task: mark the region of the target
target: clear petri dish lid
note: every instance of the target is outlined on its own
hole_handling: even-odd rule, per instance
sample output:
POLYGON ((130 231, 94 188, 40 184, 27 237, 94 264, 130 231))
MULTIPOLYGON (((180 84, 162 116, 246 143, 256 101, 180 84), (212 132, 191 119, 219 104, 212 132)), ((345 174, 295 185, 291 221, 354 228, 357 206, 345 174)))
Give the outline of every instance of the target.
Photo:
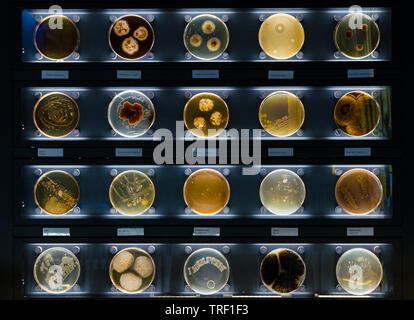
POLYGON ((36 27, 34 35, 34 44, 39 53, 46 58, 53 60, 62 60, 68 57, 78 48, 80 36, 79 31, 75 23, 64 15, 50 15, 41 20, 36 27))
POLYGON ((373 292, 381 283, 383 276, 383 270, 381 262, 373 252, 363 248, 353 248, 343 253, 338 260, 336 267, 336 277, 338 282, 344 290, 353 295, 367 295, 373 292))
POLYGON ((264 130, 270 134, 277 137, 285 137, 290 136, 297 132, 303 125, 305 117, 305 109, 300 99, 292 93, 285 91, 277 91, 268 95, 261 103, 259 109, 259 121, 264 130))
POLYGON ((42 252, 37 258, 33 266, 34 279, 41 289, 49 293, 56 294, 61 294, 70 290, 78 281, 80 274, 80 264, 78 259, 72 251, 62 247, 52 247, 42 252))
POLYGON ((112 284, 121 292, 129 294, 136 294, 145 291, 153 282, 155 275, 155 264, 150 254, 146 251, 142 249, 133 247, 129 247, 119 251, 112 259, 109 268, 109 274, 112 284))
POLYGON ((203 248, 197 250, 190 255, 185 262, 184 267, 184 278, 189 287, 197 293, 205 295, 211 295, 219 292, 227 283, 229 278, 230 270, 228 262, 224 255, 216 249, 208 248, 203 248))
POLYGON ((227 48, 229 41, 229 32, 225 23, 219 17, 209 14, 202 14, 191 19, 186 26, 183 35, 184 44, 188 52, 195 57, 202 60, 212 60, 221 56, 227 48))
POLYGON ((109 46, 116 55, 127 60, 136 60, 142 58, 150 52, 154 44, 155 34, 151 24, 144 18, 138 15, 124 15, 113 22, 109 29, 108 36, 109 46))
POLYGON ((306 190, 304 182, 297 174, 290 170, 286 169, 280 169, 270 172, 262 181, 260 187, 260 199, 264 207, 269 211, 277 215, 289 215, 297 211, 302 205, 306 196, 306 190))
POLYGON ((115 209, 120 213, 124 215, 133 216, 140 215, 146 212, 153 204, 155 197, 155 187, 151 179, 143 172, 135 170, 129 170, 121 173, 114 178, 110 186, 109 193, 110 202, 115 209))
POLYGON ((67 94, 59 92, 51 92, 41 97, 36 103, 33 112, 33 120, 36 127, 41 133, 50 138, 60 138, 69 135, 77 127, 80 116, 79 108, 76 102, 67 94))
POLYGON ((213 93, 207 92, 203 92, 195 95, 189 99, 184 108, 184 112, 183 116, 185 125, 190 132, 196 136, 204 138, 212 138, 218 136, 227 126, 229 119, 229 110, 225 101, 219 96, 213 93))
POLYGON ((80 197, 80 191, 78 183, 74 177, 65 171, 58 170, 55 170, 44 173, 37 181, 34 188, 34 198, 37 206, 47 214, 56 215, 63 215, 74 209, 78 202, 80 197))
POLYGON ((306 266, 301 256, 293 250, 285 248, 280 248, 273 250, 265 256, 260 265, 260 274, 263 284, 270 290, 279 294, 287 294, 296 291, 304 282, 306 275, 306 266))
POLYGON ((266 18, 261 25, 258 34, 258 38, 260 46, 267 55, 275 59, 287 59, 297 54, 302 47, 305 39, 305 33, 302 24, 296 18, 291 15, 283 13, 277 13, 266 18))
POLYGON ((378 26, 374 19, 363 13, 352 13, 343 17, 337 24, 334 33, 334 43, 338 50, 345 56, 352 59, 361 59, 366 57, 373 53, 379 45, 380 37, 380 31, 378 26))
POLYGON ((369 213, 378 207, 382 201, 383 193, 383 189, 382 184, 378 177, 373 173, 365 169, 360 168, 356 168, 347 171, 340 176, 335 187, 335 197, 337 202, 342 209, 349 214, 354 215, 364 215, 369 213))
POLYGON ((155 121, 155 110, 151 101, 144 93, 134 90, 126 90, 116 95, 111 101, 108 107, 108 121, 113 130, 118 134, 124 137, 133 138, 141 136, 147 132, 155 121))
POLYGON ((221 211, 228 203, 230 196, 230 187, 228 181, 221 173, 216 170, 210 169, 200 169, 191 174, 187 179, 184 185, 183 191, 183 195, 185 202, 190 209, 196 213, 202 215, 214 215, 221 211))

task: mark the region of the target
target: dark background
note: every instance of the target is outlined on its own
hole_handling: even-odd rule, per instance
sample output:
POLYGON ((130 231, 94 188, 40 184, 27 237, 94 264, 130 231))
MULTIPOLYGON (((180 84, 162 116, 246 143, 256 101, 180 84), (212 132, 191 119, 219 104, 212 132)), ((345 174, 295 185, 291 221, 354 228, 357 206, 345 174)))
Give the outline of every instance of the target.
MULTIPOLYGON (((370 146, 369 142, 339 142, 320 143, 309 141, 305 143, 287 142, 276 145, 295 147, 295 159, 280 159, 279 163, 316 163, 323 162, 356 163, 378 163, 390 161, 398 161, 399 182, 394 191, 399 201, 394 203, 394 212, 398 212, 399 219, 393 219, 375 228, 375 238, 360 240, 364 242, 397 239, 401 240, 401 265, 394 276, 401 290, 398 299, 414 299, 414 216, 410 199, 412 186, 409 179, 410 172, 408 152, 413 147, 410 138, 412 100, 409 95, 409 49, 407 44, 410 30, 405 28, 407 19, 406 8, 398 1, 366 1, 358 3, 346 1, 332 1, 306 2, 290 1, 282 2, 254 1, 254 7, 345 7, 355 4, 363 6, 384 6, 392 8, 392 31, 393 55, 391 61, 370 63, 358 62, 345 63, 323 62, 284 63, 282 69, 295 70, 295 78, 288 83, 304 85, 319 83, 340 85, 391 84, 393 88, 393 138, 391 142, 379 143, 372 148, 372 157, 368 159, 340 159, 341 152, 345 146, 370 146), (348 81, 345 70, 351 68, 375 68, 375 79, 348 81)), ((19 287, 16 264, 13 260, 15 243, 19 238, 34 241, 40 238, 41 227, 53 222, 44 222, 29 227, 16 224, 14 214, 16 184, 22 181, 16 181, 14 159, 35 159, 35 146, 15 148, 15 109, 19 100, 14 89, 19 84, 53 86, 55 81, 40 80, 40 69, 58 69, 56 64, 22 64, 19 54, 20 50, 20 13, 15 7, 47 8, 56 2, 17 1, 2 3, 5 30, 3 34, 1 86, 3 90, 1 144, 2 148, 1 165, 3 174, 2 187, 3 205, 0 214, 0 299, 18 298, 17 292, 19 287)), ((285 85, 286 81, 266 80, 266 70, 275 68, 275 64, 233 63, 216 64, 209 62, 208 67, 220 70, 224 75, 220 81, 199 80, 196 85, 249 85, 252 81, 256 85, 285 85)), ((67 85, 135 85, 128 81, 115 80, 114 70, 126 67, 121 64, 62 64, 58 68, 71 71, 71 77, 67 85)), ((147 2, 102 1, 65 1, 63 8, 98 7, 134 8, 139 7, 230 8, 242 5, 224 1, 170 2, 151 1, 147 2)), ((180 85, 194 85, 191 75, 191 69, 204 66, 200 63, 191 64, 163 63, 144 65, 137 65, 145 73, 148 68, 153 68, 154 78, 146 78, 145 85, 151 86, 180 81, 180 85)), ((349 222, 337 221, 322 221, 317 226, 300 220, 296 225, 305 231, 299 240, 310 241, 322 238, 325 242, 346 240, 344 233, 349 222)), ((243 242, 262 238, 265 226, 249 227, 248 223, 240 221, 234 226, 222 227, 223 239, 243 242)), ((112 159, 113 148, 89 148, 85 146, 75 146, 68 149, 66 160, 89 161, 112 159)), ((74 237, 80 240, 89 237, 94 241, 110 241, 114 239, 115 226, 102 226, 92 220, 87 226, 75 228, 74 237)), ((180 241, 191 239, 191 228, 182 226, 175 226, 173 235, 181 234, 180 241)), ((158 225, 151 227, 157 240, 163 233, 163 226, 158 225)), ((152 146, 148 144, 146 153, 150 155, 152 146)), ((47 161, 59 163, 59 159, 47 161)), ((246 7, 251 7, 252 3, 246 3, 246 7)), ((127 69, 136 67, 128 64, 127 69)), ((170 238, 162 239, 171 242, 170 238)))

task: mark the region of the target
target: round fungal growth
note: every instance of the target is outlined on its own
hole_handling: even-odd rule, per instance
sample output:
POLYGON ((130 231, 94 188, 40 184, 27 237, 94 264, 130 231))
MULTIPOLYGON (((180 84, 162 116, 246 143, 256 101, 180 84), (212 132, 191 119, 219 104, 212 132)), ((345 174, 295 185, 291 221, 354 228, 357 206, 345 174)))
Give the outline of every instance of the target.
POLYGON ((134 31, 134 37, 140 41, 144 41, 148 38, 149 34, 149 33, 146 27, 142 26, 139 27, 139 28, 134 31))
POLYGON ((226 24, 216 16, 207 14, 203 14, 193 18, 188 23, 184 31, 183 38, 185 47, 191 55, 199 59, 208 60, 216 59, 222 55, 227 48, 229 41, 229 33, 226 24))
POLYGON ((209 92, 205 92, 194 95, 187 103, 184 109, 184 123, 189 131, 196 136, 206 138, 211 138, 220 134, 227 126, 229 118, 229 111, 227 105, 223 99, 217 95, 209 92))
POLYGON ((109 268, 109 273, 111 281, 117 289, 124 293, 132 294, 139 293, 147 289, 153 282, 155 275, 155 264, 150 254, 144 250, 139 248, 132 247, 126 248, 117 253, 112 259, 109 268))
POLYGON ((292 135, 298 131, 303 125, 305 118, 305 109, 300 99, 295 95, 289 92, 283 91, 278 91, 270 94, 261 102, 259 109, 259 121, 264 130, 273 136, 280 137, 287 137, 292 135))

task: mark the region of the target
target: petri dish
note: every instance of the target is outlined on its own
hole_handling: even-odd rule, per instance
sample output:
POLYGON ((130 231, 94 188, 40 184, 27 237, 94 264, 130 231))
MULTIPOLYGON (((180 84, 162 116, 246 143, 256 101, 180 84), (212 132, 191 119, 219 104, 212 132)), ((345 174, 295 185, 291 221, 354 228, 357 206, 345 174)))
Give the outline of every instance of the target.
POLYGON ((113 180, 110 186, 109 193, 110 202, 115 209, 120 213, 124 215, 133 216, 140 215, 146 212, 150 208, 154 201, 155 197, 155 188, 153 183, 149 177, 142 172, 135 170, 128 170, 117 175, 113 180))
POLYGON ((60 294, 69 291, 78 281, 80 274, 80 264, 78 259, 74 253, 67 249, 62 247, 52 247, 42 252, 36 259, 33 270, 35 280, 42 290, 54 294, 60 294))
POLYGON ((382 280, 383 276, 383 270, 381 262, 375 254, 367 249, 359 248, 355 248, 348 250, 341 255, 336 266, 336 277, 338 282, 344 290, 353 295, 366 295, 371 293, 378 287, 382 280))
POLYGON ((129 60, 136 60, 144 57, 152 49, 154 42, 154 31, 150 23, 143 17, 136 15, 126 15, 119 18, 113 22, 109 29, 108 37, 109 45, 113 52, 121 58, 129 60))
POLYGON ((363 13, 352 13, 343 17, 337 24, 334 33, 334 41, 337 49, 346 57, 354 59, 361 59, 366 57, 375 51, 379 44, 380 38, 380 30, 374 19, 363 13))
POLYGON ((52 60, 62 60, 70 56, 78 47, 80 35, 77 27, 73 21, 66 17, 61 15, 52 15, 43 19, 36 27, 34 37, 34 43, 37 50, 45 57, 52 60))
POLYGON ((287 294, 296 291, 304 282, 306 275, 306 266, 301 256, 294 251, 286 248, 280 248, 273 250, 265 256, 260 266, 260 274, 263 284, 270 290, 279 294, 287 294))
POLYGON ((141 92, 133 90, 126 90, 116 95, 111 101, 108 108, 108 122, 114 131, 123 137, 132 138, 140 136, 147 132, 155 121, 155 109, 150 99, 146 95, 141 92))
POLYGON ((59 170, 54 170, 43 174, 36 182, 34 190, 34 195, 35 201, 38 207, 48 214, 55 215, 64 215, 76 207, 80 197, 80 191, 79 186, 75 178, 67 172, 59 170))
POLYGON ((270 134, 277 137, 284 137, 291 136, 299 130, 303 124, 305 117, 305 109, 300 99, 295 95, 289 92, 283 91, 278 91, 270 94, 261 102, 259 109, 259 120, 264 130, 270 134))
POLYGON ((383 192, 383 188, 380 180, 375 174, 365 169, 357 168, 346 171, 346 172, 341 175, 336 184, 335 189, 335 198, 341 208, 346 212, 353 215, 364 215, 369 213, 378 207, 382 200, 383 192))
POLYGON ((359 137, 365 136, 373 132, 376 128, 380 119, 380 107, 374 98, 365 92, 358 91, 355 91, 344 94, 336 103, 334 111, 334 118, 337 126, 346 134, 350 136, 359 137))
POLYGON ((306 193, 305 185, 301 178, 297 174, 290 170, 284 169, 279 169, 271 172, 262 180, 260 187, 260 199, 264 207, 273 214, 280 215, 289 215, 297 211, 302 205, 305 199, 306 193))
POLYGON ((209 295, 217 293, 227 284, 229 278, 230 270, 229 263, 223 254, 216 249, 208 248, 203 248, 195 251, 186 259, 184 266, 184 277, 187 284, 191 289, 197 293, 205 295, 209 295))
POLYGON ((79 109, 77 103, 69 95, 59 92, 51 92, 41 97, 35 105, 33 112, 33 120, 36 127, 41 133, 48 137, 55 138, 60 138, 69 135, 77 126, 79 121, 80 115, 79 109))
POLYGON ((228 203, 230 196, 230 187, 226 178, 218 171, 211 169, 200 169, 191 174, 187 179, 184 185, 183 194, 185 202, 190 209, 196 213, 203 215, 212 215, 221 211, 228 203))
POLYGON ((216 16, 208 14, 202 14, 191 19, 186 26, 183 35, 184 44, 189 53, 196 58, 204 60, 210 60, 215 59, 222 55, 227 48, 229 41, 229 32, 227 26, 221 19, 216 16))
POLYGON ((112 259, 109 268, 109 275, 112 283, 118 290, 124 293, 132 294, 141 292, 148 288, 153 282, 155 275, 155 264, 150 254, 141 248, 130 247, 122 250, 115 255, 112 259))
POLYGON ((282 13, 278 13, 270 16, 264 20, 260 27, 258 37, 260 46, 267 55, 275 59, 287 59, 297 54, 302 47, 305 39, 305 33, 302 24, 296 18, 291 15, 282 13))
POLYGON ((197 137, 210 138, 217 136, 226 128, 229 120, 229 112, 228 107, 224 100, 216 94, 207 92, 199 93, 190 98, 186 104, 184 110, 184 122, 188 130, 197 137))

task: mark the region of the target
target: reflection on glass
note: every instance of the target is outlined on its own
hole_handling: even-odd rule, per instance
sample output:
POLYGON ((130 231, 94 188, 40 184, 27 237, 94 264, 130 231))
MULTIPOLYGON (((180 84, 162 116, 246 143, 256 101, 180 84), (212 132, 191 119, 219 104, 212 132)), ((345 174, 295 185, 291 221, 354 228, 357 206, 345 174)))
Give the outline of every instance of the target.
POLYGON ((272 291, 280 294, 293 292, 299 288, 304 282, 306 274, 306 266, 301 256, 292 250, 285 248, 279 248, 272 251, 266 255, 261 264, 260 269, 260 273, 262 281, 267 288, 272 291))
POLYGON ((80 273, 80 264, 76 256, 68 249, 61 247, 52 247, 42 252, 36 259, 33 270, 34 274, 34 278, 36 282, 41 288, 43 290, 50 293, 57 294, 63 293, 68 291, 77 283, 80 273))
POLYGON ((132 294, 142 292, 150 286, 155 276, 155 264, 150 254, 142 249, 131 247, 122 250, 115 255, 111 261, 109 271, 110 279, 115 287, 122 292, 132 294))
POLYGON ((33 115, 34 124, 41 133, 49 137, 56 138, 67 136, 76 128, 79 120, 79 111, 77 103, 69 96, 60 92, 52 92, 45 95, 38 100, 34 108, 33 115))
POLYGON ((121 214, 133 216, 142 214, 150 208, 155 198, 155 188, 153 183, 147 175, 139 171, 134 170, 130 170, 122 173, 115 177, 111 184, 109 192, 110 201, 113 207, 121 214))
POLYGON ((34 192, 35 201, 39 208, 48 214, 57 215, 62 215, 67 213, 75 207, 79 201, 80 193, 79 187, 77 182, 74 177, 65 171, 55 170, 43 174, 37 181, 35 185, 34 192))
POLYGON ((338 50, 348 58, 359 59, 369 56, 373 52, 374 52, 378 45, 380 40, 380 31, 374 19, 363 13, 351 13, 342 18, 338 23, 335 29, 334 36, 335 44, 338 50))
POLYGON ((341 97, 335 105, 334 114, 334 118, 337 125, 342 131, 349 135, 358 137, 365 136, 373 132, 376 128, 380 119, 380 108, 376 100, 365 92, 356 91, 354 92, 350 92, 341 97))
POLYGON ((227 48, 229 40, 229 33, 226 24, 216 16, 207 14, 203 14, 195 17, 188 23, 184 31, 184 44, 189 53, 195 57, 200 59, 207 60, 218 58, 227 48))
POLYGON ((259 30, 259 43, 263 51, 272 58, 279 59, 287 59, 297 54, 303 46, 305 35, 304 30, 300 22, 294 17, 288 14, 278 13, 280 14, 275 14, 265 19, 259 30))
POLYGON ((79 41, 79 32, 75 24, 71 20, 64 16, 58 15, 52 15, 43 19, 36 27, 34 38, 35 46, 40 53, 47 58, 54 60, 60 60, 68 57, 77 49, 79 41))
POLYGON ((126 90, 116 95, 109 104, 108 111, 108 121, 114 131, 120 135, 125 137, 132 138, 145 134, 152 125, 155 119, 155 112, 154 107, 150 99, 146 95, 141 92, 133 90, 126 90))
POLYGON ((230 273, 228 261, 222 253, 212 248, 202 248, 192 253, 187 259, 184 265, 184 277, 186 282, 191 289, 200 294, 209 295, 217 293, 227 284, 229 277, 229 273, 230 273))
POLYGON ((383 194, 383 188, 380 180, 375 174, 367 170, 358 168, 349 170, 340 176, 336 184, 335 191, 335 196, 338 203, 345 212, 355 215, 362 215, 367 214, 377 208, 381 202, 383 194))
POLYGON ((220 212, 226 205, 230 197, 230 187, 225 177, 218 171, 211 169, 201 169, 189 175, 184 185, 183 193, 185 202, 190 209, 199 214, 210 215, 220 212))
POLYGON ((205 92, 194 95, 186 104, 184 110, 184 121, 188 130, 196 136, 206 138, 214 137, 220 134, 227 126, 229 118, 229 111, 227 105, 223 99, 217 95, 212 93, 205 92))
POLYGON ((304 121, 305 115, 304 107, 300 99, 295 95, 289 92, 283 91, 278 91, 270 94, 262 101, 259 110, 259 119, 262 126, 268 133, 274 136, 281 137, 291 136, 300 129, 304 121))
POLYGON ((125 15, 113 22, 109 30, 109 44, 112 50, 119 56, 124 59, 133 60, 142 58, 151 50, 154 42, 154 32, 150 23, 142 17, 137 15, 125 15))
POLYGON ((347 251, 340 256, 336 266, 336 274, 337 280, 343 289, 352 294, 357 295, 366 295, 371 293, 378 287, 382 280, 383 275, 383 271, 381 263, 377 256, 372 252, 366 249, 360 248, 355 248, 347 251))
POLYGON ((278 215, 288 215, 297 211, 302 205, 305 199, 306 193, 305 185, 300 177, 295 173, 286 169, 279 169, 271 172, 264 178, 260 186, 260 199, 265 208, 271 212, 278 215))

